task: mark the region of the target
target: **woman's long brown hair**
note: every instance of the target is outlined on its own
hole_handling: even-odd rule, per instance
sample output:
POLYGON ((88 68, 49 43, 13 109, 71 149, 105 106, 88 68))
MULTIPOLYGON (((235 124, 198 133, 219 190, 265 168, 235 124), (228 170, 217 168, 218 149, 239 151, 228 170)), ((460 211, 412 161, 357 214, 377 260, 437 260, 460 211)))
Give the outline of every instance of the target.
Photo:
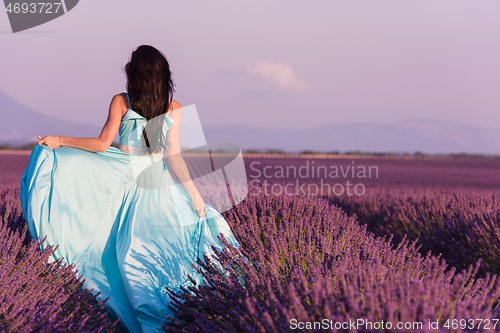
POLYGON ((165 56, 154 47, 147 45, 142 45, 134 50, 129 61, 124 67, 127 78, 127 89, 130 99, 130 108, 148 120, 144 130, 143 151, 147 153, 154 153, 166 149, 166 137, 162 130, 165 117, 173 98, 173 92, 175 91, 169 64, 165 56))

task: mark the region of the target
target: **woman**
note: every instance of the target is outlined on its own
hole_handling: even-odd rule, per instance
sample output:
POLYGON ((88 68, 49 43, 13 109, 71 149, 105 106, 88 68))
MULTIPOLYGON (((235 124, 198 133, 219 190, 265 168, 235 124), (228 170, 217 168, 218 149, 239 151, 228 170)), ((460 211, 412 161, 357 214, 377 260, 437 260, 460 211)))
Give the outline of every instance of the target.
POLYGON ((79 138, 56 136, 41 137, 31 154, 29 164, 21 179, 21 199, 31 238, 48 237, 42 246, 58 246, 53 259, 62 258, 69 264, 73 263, 85 279, 85 287, 100 293, 101 300, 109 297, 107 308, 130 332, 155 332, 166 322, 165 315, 174 316, 167 306, 170 300, 166 291, 166 287, 179 292, 181 286, 190 286, 188 274, 201 284, 202 279, 190 265, 205 254, 211 255, 211 246, 224 247, 216 237, 221 233, 234 246, 239 247, 225 219, 213 208, 205 203, 192 182, 185 164, 180 154, 179 129, 182 118, 182 107, 172 99, 174 89, 168 62, 161 52, 151 46, 143 45, 135 50, 125 68, 127 79, 127 93, 115 95, 111 101, 108 118, 98 138, 79 138), (175 182, 162 158, 166 152, 173 170, 186 188, 175 182), (110 146, 118 130, 120 137, 120 149, 110 146))

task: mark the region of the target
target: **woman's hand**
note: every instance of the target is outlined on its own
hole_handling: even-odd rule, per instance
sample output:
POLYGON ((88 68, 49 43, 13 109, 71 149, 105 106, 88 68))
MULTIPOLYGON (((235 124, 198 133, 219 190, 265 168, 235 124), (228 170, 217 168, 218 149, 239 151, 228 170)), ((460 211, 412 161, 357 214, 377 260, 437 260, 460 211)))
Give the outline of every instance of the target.
POLYGON ((206 215, 205 210, 205 204, 202 197, 201 196, 198 191, 197 191, 192 194, 190 194, 191 198, 191 202, 193 207, 198 213, 198 214, 200 217, 204 217, 206 215))
POLYGON ((39 145, 46 145, 48 148, 53 149, 59 148, 61 145, 61 136, 50 136, 42 137, 38 136, 38 137, 40 140, 38 142, 39 145))

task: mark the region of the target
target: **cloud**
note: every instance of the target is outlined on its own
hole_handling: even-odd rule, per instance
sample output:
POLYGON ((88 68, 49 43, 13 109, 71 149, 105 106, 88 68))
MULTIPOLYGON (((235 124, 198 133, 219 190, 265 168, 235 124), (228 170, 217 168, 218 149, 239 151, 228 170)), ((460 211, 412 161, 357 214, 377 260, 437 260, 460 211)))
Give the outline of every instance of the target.
POLYGON ((261 78, 274 84, 279 90, 303 91, 306 89, 306 85, 304 81, 299 80, 291 68, 283 63, 275 63, 264 60, 255 60, 253 64, 248 64, 244 67, 243 72, 248 75, 261 78))

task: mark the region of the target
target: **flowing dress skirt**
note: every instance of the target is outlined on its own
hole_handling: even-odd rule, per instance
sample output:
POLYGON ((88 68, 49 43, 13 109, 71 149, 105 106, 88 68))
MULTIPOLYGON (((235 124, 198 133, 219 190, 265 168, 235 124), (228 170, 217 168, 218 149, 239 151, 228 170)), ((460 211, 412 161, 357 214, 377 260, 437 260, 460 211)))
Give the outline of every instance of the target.
POLYGON ((191 265, 198 258, 203 258, 203 253, 212 254, 211 246, 224 247, 216 237, 222 233, 229 243, 236 247, 240 247, 226 221, 213 207, 206 205, 206 217, 200 218, 191 205, 190 197, 182 186, 173 180, 166 164, 162 158, 139 157, 131 164, 131 156, 113 147, 102 153, 97 153, 65 147, 53 150, 38 144, 32 151, 28 166, 21 179, 21 202, 31 238, 48 237, 42 247, 59 245, 52 259, 63 258, 69 264, 73 263, 85 280, 85 288, 101 292, 99 299, 109 298, 107 308, 130 332, 153 332, 162 331, 160 325, 165 324, 165 315, 174 316, 167 306, 170 301, 165 287, 179 291, 181 286, 189 286, 188 273, 199 283, 203 280, 191 265), (137 166, 137 160, 145 165, 144 169, 139 175, 132 165, 137 166))

